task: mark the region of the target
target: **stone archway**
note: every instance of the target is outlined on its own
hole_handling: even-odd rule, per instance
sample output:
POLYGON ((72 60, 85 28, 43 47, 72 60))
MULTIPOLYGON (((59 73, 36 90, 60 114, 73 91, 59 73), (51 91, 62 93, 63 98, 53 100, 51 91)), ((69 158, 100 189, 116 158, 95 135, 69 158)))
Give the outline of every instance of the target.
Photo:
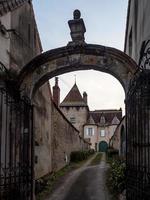
POLYGON ((51 78, 58 75, 69 72, 80 70, 88 70, 93 69, 99 71, 108 73, 112 75, 119 80, 125 91, 127 93, 130 80, 134 77, 135 74, 138 69, 138 67, 134 61, 124 53, 119 50, 109 47, 98 45, 90 44, 86 44, 82 46, 67 46, 60 48, 48 51, 40 55, 35 58, 22 69, 19 75, 19 84, 21 88, 26 88, 26 92, 28 96, 33 97, 37 89, 51 78))
POLYGON ((64 73, 69 72, 80 70, 88 70, 93 69, 99 71, 108 73, 112 75, 119 80, 125 90, 125 94, 127 93, 130 79, 134 78, 134 75, 138 69, 138 67, 134 61, 128 56, 124 53, 114 48, 99 45, 89 44, 85 43, 84 33, 86 32, 85 24, 82 18, 81 19, 81 14, 79 10, 75 10, 73 14, 74 19, 68 21, 69 26, 72 40, 67 46, 51 50, 44 53, 40 55, 35 58, 22 69, 20 73, 18 78, 19 86, 22 88, 26 88, 26 94, 31 98, 33 97, 37 89, 43 84, 53 77, 64 73))

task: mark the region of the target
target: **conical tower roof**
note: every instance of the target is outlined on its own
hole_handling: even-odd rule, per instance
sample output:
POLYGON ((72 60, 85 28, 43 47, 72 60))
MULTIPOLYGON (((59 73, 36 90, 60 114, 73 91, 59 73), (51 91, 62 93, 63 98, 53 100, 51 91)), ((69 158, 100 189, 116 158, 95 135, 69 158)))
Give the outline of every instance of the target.
POLYGON ((77 83, 75 83, 65 98, 60 105, 60 107, 76 106, 87 106, 84 100, 83 101, 83 97, 82 97, 80 92, 76 84, 77 83))

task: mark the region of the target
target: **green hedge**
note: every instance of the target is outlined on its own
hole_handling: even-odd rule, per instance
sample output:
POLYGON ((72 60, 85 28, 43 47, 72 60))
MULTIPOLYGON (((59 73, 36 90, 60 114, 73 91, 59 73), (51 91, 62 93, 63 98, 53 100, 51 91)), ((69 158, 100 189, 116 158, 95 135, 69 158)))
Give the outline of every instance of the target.
POLYGON ((96 152, 92 149, 91 149, 87 151, 77 151, 71 152, 70 159, 71 162, 76 162, 84 160, 88 158, 88 156, 89 156, 95 153, 96 152))
POLYGON ((116 193, 120 193, 125 189, 126 183, 126 167, 125 162, 124 162, 120 160, 112 159, 110 163, 110 170, 108 180, 109 186, 111 186, 112 191, 115 191, 116 193))
POLYGON ((111 148, 110 147, 107 151, 107 154, 108 158, 113 158, 119 155, 119 151, 115 149, 111 148))

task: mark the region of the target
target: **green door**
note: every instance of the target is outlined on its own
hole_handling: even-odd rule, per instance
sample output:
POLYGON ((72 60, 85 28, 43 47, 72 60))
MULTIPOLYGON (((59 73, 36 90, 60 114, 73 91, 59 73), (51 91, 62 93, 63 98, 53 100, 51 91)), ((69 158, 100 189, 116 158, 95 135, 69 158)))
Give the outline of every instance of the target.
POLYGON ((102 152, 106 152, 108 148, 108 146, 107 142, 103 141, 102 140, 99 144, 99 151, 102 152))

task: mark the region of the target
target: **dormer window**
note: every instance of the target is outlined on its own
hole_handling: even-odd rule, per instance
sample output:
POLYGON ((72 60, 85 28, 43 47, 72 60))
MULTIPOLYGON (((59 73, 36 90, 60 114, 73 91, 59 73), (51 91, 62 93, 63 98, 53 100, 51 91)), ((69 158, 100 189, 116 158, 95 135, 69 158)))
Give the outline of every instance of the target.
POLYGON ((100 124, 104 125, 106 122, 105 117, 103 116, 101 116, 100 120, 100 124))
POLYGON ((115 125, 120 123, 119 118, 118 120, 117 116, 115 116, 112 121, 112 125, 113 123, 115 125))

